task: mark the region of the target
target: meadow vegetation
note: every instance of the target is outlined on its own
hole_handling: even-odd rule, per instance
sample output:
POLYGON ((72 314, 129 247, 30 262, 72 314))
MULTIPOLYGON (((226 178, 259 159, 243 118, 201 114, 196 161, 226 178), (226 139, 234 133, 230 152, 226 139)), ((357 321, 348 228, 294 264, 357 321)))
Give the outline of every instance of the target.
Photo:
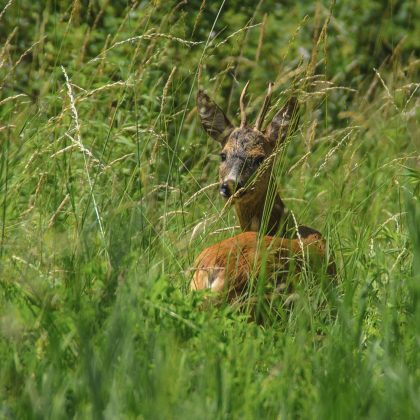
POLYGON ((420 418, 420 253, 419 10, 415 0, 368 0, 331 3, 323 1, 110 1, 102 0, 46 1, 13 0, 0 2, 0 418, 180 418, 203 419, 244 418, 420 418), (272 171, 285 202, 300 222, 322 231, 334 252, 338 269, 337 286, 327 295, 314 276, 303 274, 295 289, 299 297, 290 308, 279 299, 260 306, 258 323, 245 312, 225 303, 207 305, 201 295, 188 293, 191 263, 203 248, 238 232, 234 209, 225 209, 216 184, 219 146, 202 131, 194 104, 199 84, 238 122, 240 91, 250 79, 250 115, 258 113, 268 82, 275 82, 272 112, 294 92, 301 103, 301 122, 272 171))

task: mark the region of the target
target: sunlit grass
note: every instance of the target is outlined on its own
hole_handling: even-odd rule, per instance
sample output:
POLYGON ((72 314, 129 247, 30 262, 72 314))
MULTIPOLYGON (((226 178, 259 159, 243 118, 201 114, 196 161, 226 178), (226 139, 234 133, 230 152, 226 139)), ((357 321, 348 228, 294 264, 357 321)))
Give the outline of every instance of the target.
POLYGON ((420 416, 419 324, 420 227, 418 152, 418 68, 412 11, 408 5, 372 22, 369 34, 355 32, 352 21, 364 29, 368 15, 379 4, 365 0, 362 14, 337 5, 330 23, 328 7, 305 2, 279 10, 270 2, 241 8, 214 2, 186 6, 163 2, 116 5, 72 2, 45 6, 13 1, 0 16, 0 260, 0 417, 155 418, 318 418, 385 417, 414 418, 420 416), (239 231, 233 209, 224 209, 216 186, 205 188, 217 181, 218 146, 204 134, 193 105, 198 82, 234 117, 238 117, 238 96, 247 79, 250 83, 250 111, 253 116, 260 107, 268 81, 275 81, 274 108, 295 90, 300 98, 302 115, 299 129, 279 158, 273 174, 282 197, 299 222, 322 231, 337 261, 338 284, 326 292, 311 272, 299 279, 294 305, 284 306, 284 300, 258 301, 256 323, 245 311, 226 304, 211 305, 201 296, 187 293, 191 263, 203 248, 239 231), (370 54, 366 43, 393 42, 387 62, 379 51, 370 54), (398 27, 406 32, 405 44, 397 44, 398 27))

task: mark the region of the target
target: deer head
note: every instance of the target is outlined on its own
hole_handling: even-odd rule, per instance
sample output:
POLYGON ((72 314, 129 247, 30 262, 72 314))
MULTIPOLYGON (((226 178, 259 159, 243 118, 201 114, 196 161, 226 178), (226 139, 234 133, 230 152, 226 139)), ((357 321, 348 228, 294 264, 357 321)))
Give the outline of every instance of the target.
POLYGON ((293 97, 276 113, 271 121, 263 131, 262 127, 269 105, 272 92, 272 84, 270 84, 261 109, 253 126, 248 125, 244 102, 248 83, 244 87, 240 99, 240 109, 241 121, 239 126, 233 126, 221 108, 206 94, 200 89, 197 95, 197 106, 203 127, 209 136, 221 144, 219 176, 220 180, 220 194, 226 199, 238 192, 233 199, 247 202, 255 199, 257 195, 266 194, 271 168, 270 164, 262 172, 258 171, 260 166, 287 137, 296 128, 298 119, 295 114, 297 110, 297 100, 293 97), (259 172, 252 189, 245 188, 254 177, 257 172, 259 172))

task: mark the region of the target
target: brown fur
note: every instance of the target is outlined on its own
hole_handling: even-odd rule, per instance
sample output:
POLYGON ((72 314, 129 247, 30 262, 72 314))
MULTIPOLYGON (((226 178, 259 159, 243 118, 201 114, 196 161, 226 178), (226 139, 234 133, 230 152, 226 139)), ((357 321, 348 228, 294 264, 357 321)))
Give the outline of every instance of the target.
POLYGON ((253 274, 256 278, 264 265, 267 278, 272 278, 276 284, 282 283, 286 280, 292 260, 297 274, 301 269, 304 256, 311 266, 320 266, 324 257, 325 247, 324 242, 319 235, 315 234, 310 235, 301 241, 297 239, 287 239, 269 236, 264 236, 259 240, 257 232, 245 232, 215 244, 203 250, 194 263, 195 271, 190 284, 190 290, 210 290, 216 292, 225 292, 230 301, 245 291, 253 274))

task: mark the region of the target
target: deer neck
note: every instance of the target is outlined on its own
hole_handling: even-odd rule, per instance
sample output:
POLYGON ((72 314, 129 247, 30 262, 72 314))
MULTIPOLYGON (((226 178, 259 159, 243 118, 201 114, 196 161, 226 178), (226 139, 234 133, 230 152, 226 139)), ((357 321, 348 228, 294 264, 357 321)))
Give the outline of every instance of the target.
MULTIPOLYGON (((235 203, 235 208, 242 231, 258 231, 263 222, 264 207, 267 195, 267 190, 265 192, 249 199, 245 201, 241 200, 235 203)), ((265 234, 273 235, 281 229, 283 229, 285 212, 286 211, 285 206, 281 199, 277 191, 275 194, 273 206, 268 217, 268 222, 265 229, 265 234)))

